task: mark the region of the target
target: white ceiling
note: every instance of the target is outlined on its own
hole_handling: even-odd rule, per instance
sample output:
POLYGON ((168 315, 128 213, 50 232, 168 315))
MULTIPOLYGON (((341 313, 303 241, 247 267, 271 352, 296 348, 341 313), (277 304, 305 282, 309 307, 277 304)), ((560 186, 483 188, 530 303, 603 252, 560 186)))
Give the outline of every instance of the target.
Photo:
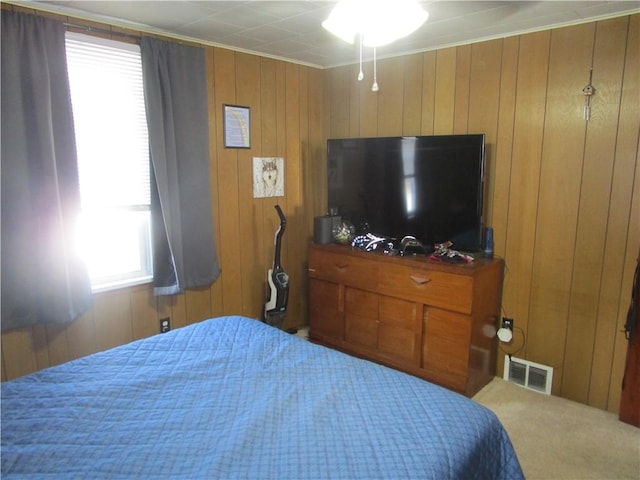
MULTIPOLYGON (((20 1, 8 0, 13 3, 92 20, 101 21, 150 33, 168 34, 175 37, 290 61, 311 66, 324 68, 357 62, 357 48, 334 37, 321 27, 321 22, 326 18, 336 2, 307 0, 289 1, 186 1, 61 0, 51 1, 30 0, 20 1)), ((475 1, 424 1, 420 2, 430 15, 428 21, 412 35, 393 44, 378 49, 378 57, 383 58, 495 38, 622 15, 640 11, 640 0, 630 1, 475 1)), ((365 52, 365 60, 371 55, 365 52)))

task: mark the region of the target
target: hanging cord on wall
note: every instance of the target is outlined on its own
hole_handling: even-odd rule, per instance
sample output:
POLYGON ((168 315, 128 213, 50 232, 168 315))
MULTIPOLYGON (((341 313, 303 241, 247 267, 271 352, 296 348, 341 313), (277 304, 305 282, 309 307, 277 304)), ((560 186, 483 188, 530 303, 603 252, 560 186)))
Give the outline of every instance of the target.
MULTIPOLYGON (((498 342, 499 347, 501 351, 511 359, 512 355, 517 354, 523 350, 526 344, 526 336, 523 329, 519 327, 514 327, 513 331, 515 332, 518 331, 521 335, 521 344, 514 350, 506 351, 502 346, 502 342, 498 342)), ((515 335, 513 340, 509 344, 513 344, 515 339, 515 335)))

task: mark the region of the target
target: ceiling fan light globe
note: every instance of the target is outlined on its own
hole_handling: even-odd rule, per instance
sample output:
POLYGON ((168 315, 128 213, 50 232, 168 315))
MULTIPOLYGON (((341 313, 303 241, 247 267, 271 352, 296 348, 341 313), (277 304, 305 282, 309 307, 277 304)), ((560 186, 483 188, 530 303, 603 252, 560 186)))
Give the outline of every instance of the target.
POLYGON ((390 44, 396 40, 407 36, 422 26, 429 16, 428 12, 423 10, 416 0, 340 0, 331 12, 329 16, 322 24, 325 29, 348 43, 354 43, 356 35, 361 34, 363 38, 363 44, 368 47, 376 47, 390 44))
POLYGON ((358 33, 358 24, 354 22, 356 19, 358 5, 351 0, 347 1, 341 0, 336 5, 331 12, 327 19, 322 22, 321 26, 334 35, 350 44, 354 43, 356 34, 358 33))

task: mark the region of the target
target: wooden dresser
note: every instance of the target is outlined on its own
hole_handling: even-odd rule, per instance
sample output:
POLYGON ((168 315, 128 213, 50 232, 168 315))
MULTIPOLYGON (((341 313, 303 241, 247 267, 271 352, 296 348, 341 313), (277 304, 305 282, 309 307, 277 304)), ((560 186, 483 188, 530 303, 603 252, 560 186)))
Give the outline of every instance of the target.
POLYGON ((314 244, 310 246, 308 267, 309 285, 310 324, 309 338, 314 342, 412 374, 471 397, 495 376, 497 348, 496 331, 500 315, 504 262, 499 259, 479 259, 471 264, 455 265, 432 261, 424 257, 401 257, 367 252, 336 244, 322 245, 314 244))

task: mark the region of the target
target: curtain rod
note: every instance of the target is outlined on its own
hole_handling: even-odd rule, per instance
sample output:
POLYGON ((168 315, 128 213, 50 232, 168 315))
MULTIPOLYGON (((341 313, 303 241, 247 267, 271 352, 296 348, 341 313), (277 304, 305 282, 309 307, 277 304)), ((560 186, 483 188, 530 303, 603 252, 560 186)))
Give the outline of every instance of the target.
POLYGON ((107 34, 117 36, 134 39, 140 40, 142 35, 138 34, 131 34, 123 32, 115 31, 106 28, 83 25, 67 22, 63 22, 64 26, 68 28, 80 29, 90 33, 91 32, 103 34, 107 34))

